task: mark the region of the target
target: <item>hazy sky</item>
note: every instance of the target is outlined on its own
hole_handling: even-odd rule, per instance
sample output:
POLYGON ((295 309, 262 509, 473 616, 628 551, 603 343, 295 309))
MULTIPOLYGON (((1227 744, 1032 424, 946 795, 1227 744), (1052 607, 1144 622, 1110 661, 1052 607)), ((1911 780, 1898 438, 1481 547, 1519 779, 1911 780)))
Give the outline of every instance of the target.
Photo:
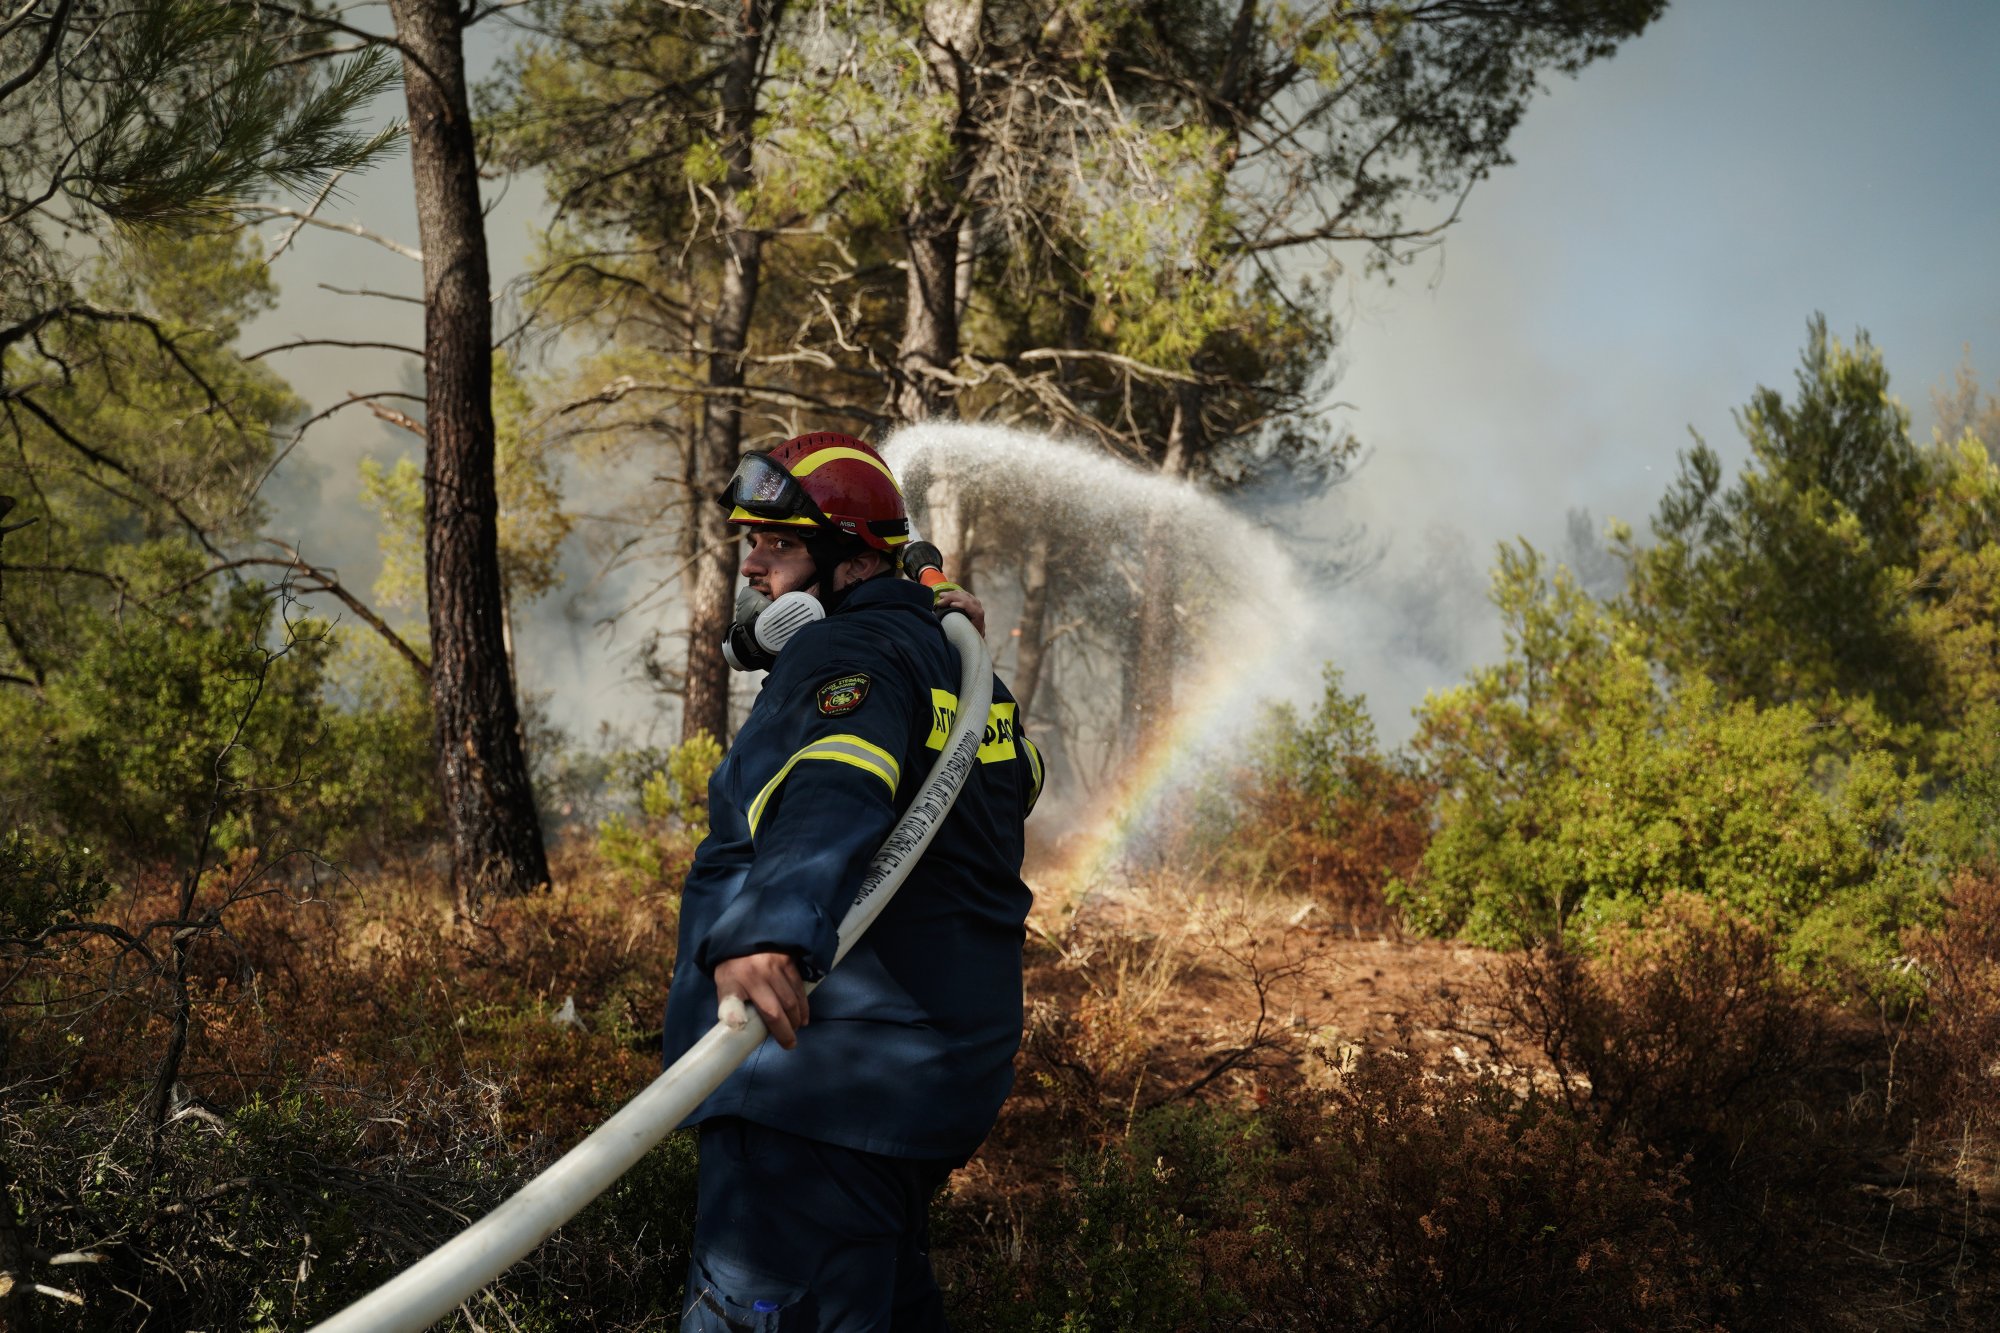
MULTIPOLYGON (((1733 463, 1743 452, 1730 415, 1760 383, 1789 388, 1810 315, 1820 310, 1843 339, 1866 327, 1886 353, 1896 391, 1928 433, 1930 388, 1951 373, 1966 344, 1989 386, 2000 368, 2000 167, 2000 1, 1980 0, 1676 0, 1646 36, 1539 99, 1515 137, 1515 163, 1479 186, 1440 255, 1345 291, 1340 420, 1369 445, 1370 459, 1353 480, 1287 525, 1333 535, 1361 525, 1383 554, 1373 571, 1323 596, 1320 645, 1370 697, 1386 735, 1400 740, 1425 689, 1451 683, 1497 651, 1498 631, 1482 597, 1495 543, 1520 535, 1560 552, 1570 509, 1644 524, 1694 427, 1733 463)), ((417 292, 417 266, 355 238, 311 232, 277 266, 285 303, 246 334, 246 347, 307 335, 419 341, 417 307, 327 294, 316 283, 417 292)), ((354 407, 310 432, 274 495, 279 529, 365 587, 374 569, 373 535, 355 516, 357 460, 406 450, 410 444, 354 407)), ((522 629, 524 678, 573 729, 645 709, 619 648, 587 630, 608 594, 577 595, 591 572, 580 550, 570 559, 571 588, 534 609, 522 629)), ((417 387, 415 366, 386 353, 296 353, 278 366, 318 408, 354 391, 417 387)), ((362 179, 324 213, 416 242, 404 161, 362 179)), ((490 222, 497 271, 519 271, 538 202, 533 184, 517 182, 490 222)))
POLYGON ((1810 317, 1819 310, 1843 340, 1864 327, 1885 353, 1894 389, 1928 438, 1930 388, 1953 371, 1966 344, 1990 387, 2000 366, 2000 3, 1982 0, 1673 0, 1660 22, 1614 57, 1551 87, 1516 134, 1514 164, 1479 186, 1439 257, 1354 294, 1338 396, 1355 407, 1343 417, 1373 453, 1358 475, 1322 506, 1320 523, 1357 521, 1388 548, 1378 569, 1333 595, 1350 638, 1327 646, 1369 696, 1386 733, 1401 735, 1422 693, 1498 652, 1498 626, 1481 599, 1495 543, 1520 535, 1559 553, 1570 508, 1626 519, 1641 531, 1695 428, 1735 466, 1746 453, 1731 416, 1760 383, 1789 390, 1810 317), (1454 637, 1412 612, 1427 596, 1463 629, 1454 637), (1411 646, 1398 627, 1429 628, 1431 643, 1411 646))

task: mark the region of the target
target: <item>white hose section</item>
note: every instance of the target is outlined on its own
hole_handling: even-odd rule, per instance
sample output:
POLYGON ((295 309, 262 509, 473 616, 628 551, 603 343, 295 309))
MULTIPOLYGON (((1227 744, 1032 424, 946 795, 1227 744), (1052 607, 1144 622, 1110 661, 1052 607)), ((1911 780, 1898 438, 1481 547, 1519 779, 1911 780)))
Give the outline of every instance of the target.
MULTIPOLYGON (((766 1037, 763 1020, 751 1010, 740 1029, 718 1022, 678 1061, 608 1121, 495 1210, 396 1277, 314 1328, 310 1333, 417 1333, 443 1318, 527 1254, 618 1179, 723 1082, 766 1037)), ((981 637, 962 613, 943 617, 944 633, 962 657, 959 710, 942 752, 914 800, 878 852, 839 927, 836 965, 877 917, 929 845, 975 764, 991 704, 993 671, 981 637)))

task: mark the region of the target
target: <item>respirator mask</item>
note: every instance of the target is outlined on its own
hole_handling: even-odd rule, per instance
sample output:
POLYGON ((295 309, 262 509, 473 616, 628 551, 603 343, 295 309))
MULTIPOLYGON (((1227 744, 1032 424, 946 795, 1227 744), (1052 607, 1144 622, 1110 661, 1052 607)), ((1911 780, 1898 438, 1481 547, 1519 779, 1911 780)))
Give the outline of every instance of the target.
POLYGON ((774 665, 777 654, 802 628, 824 618, 826 611, 820 600, 808 591, 796 590, 772 599, 746 585, 738 594, 732 626, 721 648, 729 667, 742 672, 768 670, 774 665))

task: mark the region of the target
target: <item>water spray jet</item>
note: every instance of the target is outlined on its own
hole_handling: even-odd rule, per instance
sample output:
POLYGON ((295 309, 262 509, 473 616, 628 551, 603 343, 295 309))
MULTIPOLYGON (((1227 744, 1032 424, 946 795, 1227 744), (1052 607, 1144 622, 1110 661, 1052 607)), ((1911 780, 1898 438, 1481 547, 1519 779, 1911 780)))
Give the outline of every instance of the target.
MULTIPOLYGON (((894 433, 881 450, 904 484, 916 525, 934 534, 940 526, 929 502, 937 480, 948 476, 954 501, 973 505, 980 562, 1021 560, 1035 536, 1045 534, 1062 557, 1059 589, 1049 595, 1067 606, 1066 634, 1092 639, 1096 654, 1071 654, 1063 690, 1067 728, 1055 750, 1070 749, 1051 765, 1066 778, 1044 815, 1073 810, 1055 854, 1034 867, 1036 878, 1084 892, 1102 885, 1155 828, 1163 804, 1218 761, 1242 753, 1241 739, 1265 698, 1305 694, 1316 680, 1317 609, 1303 597, 1309 581, 1278 535, 1194 483, 1141 470, 1087 446, 1008 427, 926 422, 894 433), (1133 720, 1125 706, 1138 695, 1129 676, 1146 556, 1147 531, 1173 534, 1166 560, 1179 649, 1166 718, 1133 720)), ((995 589, 990 572, 979 592, 996 611, 1009 600, 995 589)), ((1029 718, 1046 736, 1057 730, 1044 719, 1029 718)))

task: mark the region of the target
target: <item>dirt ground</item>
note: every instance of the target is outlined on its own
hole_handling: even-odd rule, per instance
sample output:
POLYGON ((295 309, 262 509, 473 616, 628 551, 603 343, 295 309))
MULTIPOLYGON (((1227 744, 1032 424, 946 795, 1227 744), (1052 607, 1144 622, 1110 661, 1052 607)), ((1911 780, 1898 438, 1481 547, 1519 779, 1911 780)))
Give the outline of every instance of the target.
POLYGON ((1077 1134, 1079 1101, 1091 1103, 1102 1131, 1109 1135, 1142 1110, 1193 1098, 1259 1104, 1277 1087, 1326 1077, 1356 1050, 1394 1048, 1469 1064, 1490 1059, 1474 1035, 1439 1026, 1480 1028, 1465 1006, 1499 955, 1463 945, 1353 929, 1331 921, 1308 899, 1187 889, 1168 880, 1075 892, 1041 886, 1030 922, 1025 975, 1028 1022, 1015 1092, 995 1132, 952 1186, 961 1200, 1000 1207, 1061 1165, 1047 1138, 1053 1126, 1077 1134))

